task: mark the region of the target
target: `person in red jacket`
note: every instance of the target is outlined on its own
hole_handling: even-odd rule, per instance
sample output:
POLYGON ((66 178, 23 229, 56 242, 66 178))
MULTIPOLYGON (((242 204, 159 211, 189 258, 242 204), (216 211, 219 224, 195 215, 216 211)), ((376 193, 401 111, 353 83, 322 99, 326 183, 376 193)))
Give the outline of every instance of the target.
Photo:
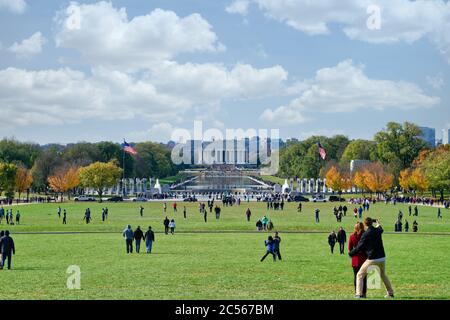
MULTIPOLYGON (((349 252, 356 247, 365 231, 364 228, 364 224, 361 222, 357 222, 354 228, 354 231, 350 237, 348 245, 349 252)), ((354 273, 354 281, 355 293, 356 291, 356 281, 357 275, 361 267, 368 257, 364 251, 360 251, 358 254, 352 257, 352 266, 354 273)), ((367 277, 365 277, 363 287, 363 297, 366 297, 367 287, 367 277)))

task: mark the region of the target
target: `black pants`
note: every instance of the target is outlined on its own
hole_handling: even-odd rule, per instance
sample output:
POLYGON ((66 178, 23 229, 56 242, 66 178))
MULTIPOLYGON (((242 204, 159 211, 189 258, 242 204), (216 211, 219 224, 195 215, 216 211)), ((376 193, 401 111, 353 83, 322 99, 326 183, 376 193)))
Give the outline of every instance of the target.
POLYGON ((63 222, 61 223, 66 224, 66 218, 64 216, 63 221, 63 222))
POLYGON ((279 249, 277 250, 274 251, 274 252, 276 256, 277 256, 279 260, 282 260, 281 254, 279 249))
POLYGON ((136 247, 136 252, 139 253, 140 251, 140 249, 141 239, 136 239, 135 243, 136 247))
POLYGON ((167 226, 165 226, 165 234, 167 235, 169 231, 169 227, 167 226))
POLYGON ((344 254, 345 247, 345 243, 339 243, 340 250, 340 254, 344 254))
POLYGON ((273 255, 273 260, 276 261, 276 256, 275 252, 271 251, 267 251, 265 255, 262 257, 260 261, 263 262, 268 255, 271 254, 273 255))
POLYGON ((3 269, 6 259, 8 260, 8 262, 7 269, 11 269, 11 262, 12 258, 12 254, 11 252, 9 253, 2 253, 1 258, 1 268, 3 269))
POLYGON ((126 247, 127 253, 133 253, 133 240, 131 239, 126 239, 126 247))
MULTIPOLYGON (((353 267, 354 275, 354 283, 355 293, 356 291, 356 287, 357 275, 361 267, 353 267)), ((366 296, 367 290, 367 277, 364 278, 363 287, 363 295, 366 296)))
POLYGON ((204 217, 205 224, 207 221, 207 215, 205 212, 204 217))
POLYGON ((248 214, 247 216, 247 220, 249 223, 250 219, 250 216, 248 214))
POLYGON ((335 253, 334 252, 335 243, 331 244, 328 245, 330 245, 331 253, 335 253))

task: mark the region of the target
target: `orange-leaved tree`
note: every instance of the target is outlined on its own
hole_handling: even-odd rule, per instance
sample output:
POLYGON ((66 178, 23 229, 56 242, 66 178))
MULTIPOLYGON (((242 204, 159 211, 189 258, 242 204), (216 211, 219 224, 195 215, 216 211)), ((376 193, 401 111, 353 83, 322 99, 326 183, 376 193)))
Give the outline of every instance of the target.
POLYGON ((17 170, 16 174, 15 183, 15 188, 18 193, 18 196, 20 200, 20 198, 22 193, 23 193, 29 190, 33 182, 33 179, 31 174, 29 170, 24 167, 19 167, 17 170))
POLYGON ((350 189, 352 186, 352 181, 348 173, 342 172, 344 171, 339 169, 335 166, 333 166, 327 171, 326 176, 326 185, 334 191, 337 191, 339 195, 341 195, 343 191, 350 189))
MULTIPOLYGON (((76 188, 80 184, 79 175, 79 167, 75 166, 70 166, 68 167, 61 167, 56 170, 48 179, 49 185, 52 190, 62 195, 67 192, 70 199, 70 191, 76 188)), ((62 202, 62 196, 61 199, 62 202)))
POLYGON ((363 172, 364 178, 365 183, 370 191, 378 194, 387 192, 392 186, 394 180, 394 176, 388 172, 384 166, 380 162, 376 162, 370 164, 366 166, 363 172))

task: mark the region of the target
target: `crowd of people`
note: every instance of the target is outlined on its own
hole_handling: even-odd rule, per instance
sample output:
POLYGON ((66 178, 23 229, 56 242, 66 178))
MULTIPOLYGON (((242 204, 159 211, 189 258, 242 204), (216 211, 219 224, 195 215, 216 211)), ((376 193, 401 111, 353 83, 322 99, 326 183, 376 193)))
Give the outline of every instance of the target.
POLYGON ((3 220, 5 220, 7 225, 15 225, 13 224, 19 225, 20 223, 21 215, 19 210, 16 211, 16 215, 14 216, 12 207, 10 210, 6 209, 6 210, 2 207, 0 207, 0 224, 2 224, 3 220))

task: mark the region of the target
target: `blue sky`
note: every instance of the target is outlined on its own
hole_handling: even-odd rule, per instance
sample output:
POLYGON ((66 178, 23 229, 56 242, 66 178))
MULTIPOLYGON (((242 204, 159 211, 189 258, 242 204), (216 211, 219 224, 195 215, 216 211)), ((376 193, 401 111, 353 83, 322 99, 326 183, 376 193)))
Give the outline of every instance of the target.
POLYGON ((286 0, 165 1, 60 1, 0 0, 0 109, 2 117, 0 135, 41 143, 109 140, 120 141, 124 138, 134 141, 152 140, 167 141, 174 129, 180 127, 192 130, 194 120, 203 120, 205 128, 214 127, 221 130, 237 128, 278 128, 282 138, 294 137, 303 138, 313 134, 344 134, 352 138, 370 138, 389 121, 411 121, 423 126, 435 127, 439 138, 441 128, 450 127, 450 3, 440 0, 417 1, 399 0, 290 1, 286 0), (370 16, 366 10, 371 3, 380 8, 380 29, 370 30, 365 23, 370 16))

